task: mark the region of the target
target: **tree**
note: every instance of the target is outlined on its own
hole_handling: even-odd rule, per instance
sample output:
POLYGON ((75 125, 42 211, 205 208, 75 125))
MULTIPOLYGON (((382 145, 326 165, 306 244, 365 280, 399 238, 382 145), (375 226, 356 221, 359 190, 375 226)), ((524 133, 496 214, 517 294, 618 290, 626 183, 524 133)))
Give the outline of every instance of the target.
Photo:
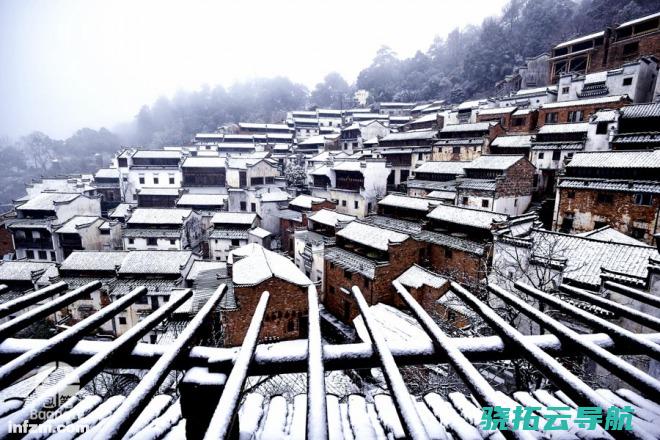
POLYGON ((303 167, 299 165, 294 164, 290 164, 286 166, 284 172, 285 178, 288 186, 299 187, 304 186, 306 182, 307 176, 303 167))
POLYGON ((333 108, 338 109, 343 107, 345 98, 350 93, 351 89, 349 85, 339 73, 335 72, 332 72, 326 75, 323 82, 317 84, 313 92, 312 92, 310 100, 312 104, 320 107, 333 108))
POLYGON ((22 149, 26 150, 33 167, 40 172, 46 172, 50 167, 54 158, 55 160, 55 151, 58 145, 62 141, 55 141, 42 132, 36 131, 28 135, 21 138, 20 145, 22 149))

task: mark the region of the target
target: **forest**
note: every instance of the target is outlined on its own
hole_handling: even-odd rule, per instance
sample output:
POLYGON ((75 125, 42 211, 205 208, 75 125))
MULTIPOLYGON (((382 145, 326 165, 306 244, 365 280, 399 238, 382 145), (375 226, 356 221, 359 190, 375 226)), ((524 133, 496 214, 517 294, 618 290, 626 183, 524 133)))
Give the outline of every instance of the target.
POLYGON ((495 83, 524 62, 525 58, 549 51, 554 44, 578 35, 600 30, 605 26, 660 11, 660 0, 510 0, 499 16, 486 18, 481 25, 452 30, 446 37, 437 37, 426 50, 420 50, 413 57, 402 59, 388 47, 380 48, 369 65, 360 71, 355 83, 350 84, 337 73, 331 72, 311 90, 284 77, 260 78, 236 83, 230 86, 206 86, 194 91, 181 91, 171 97, 162 96, 153 103, 144 105, 136 114, 133 120, 118 125, 111 130, 82 128, 65 140, 51 139, 46 133, 34 132, 18 139, 0 138, 0 154, 5 163, 0 179, 0 204, 7 204, 24 193, 23 184, 44 175, 92 172, 109 161, 113 153, 123 145, 157 147, 189 143, 197 132, 215 131, 220 125, 242 121, 265 122, 281 121, 288 110, 319 107, 340 108, 347 105, 353 92, 361 88, 369 91, 371 101, 418 101, 444 99, 451 104, 491 94, 495 83))

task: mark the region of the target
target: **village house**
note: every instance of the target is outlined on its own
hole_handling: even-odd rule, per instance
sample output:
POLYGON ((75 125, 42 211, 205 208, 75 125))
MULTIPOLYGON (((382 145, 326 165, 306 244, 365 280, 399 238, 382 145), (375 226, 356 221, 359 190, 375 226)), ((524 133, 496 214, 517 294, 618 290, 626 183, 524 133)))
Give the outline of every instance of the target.
POLYGON ((660 13, 650 15, 626 22, 614 28, 607 28, 603 31, 582 36, 559 44, 553 48, 550 60, 551 66, 551 83, 556 83, 562 74, 571 72, 585 74, 620 68, 624 63, 636 60, 644 56, 651 56, 660 57, 660 13))
POLYGON ((308 215, 323 209, 333 210, 337 207, 335 203, 323 198, 302 194, 288 202, 288 209, 281 210, 274 214, 279 218, 280 224, 279 228, 281 239, 281 249, 291 257, 294 257, 294 233, 298 230, 307 228, 308 215))
POLYGON ((539 110, 538 120, 537 124, 539 128, 546 124, 569 123, 574 123, 588 121, 590 116, 596 112, 603 109, 618 109, 630 103, 630 99, 624 95, 619 95, 615 96, 608 96, 597 98, 584 99, 569 101, 556 102, 542 105, 539 110))
POLYGON ((502 126, 498 122, 485 122, 450 125, 446 125, 438 134, 439 139, 435 144, 435 151, 433 155, 433 160, 450 161, 463 161, 472 160, 487 152, 490 142, 498 136, 504 133, 502 126))
POLYGON ((179 188, 149 187, 144 187, 136 190, 137 206, 143 208, 171 208, 175 207, 176 201, 179 197, 179 188))
POLYGON ((652 149, 660 147, 660 103, 656 103, 640 104, 622 107, 618 119, 617 130, 611 141, 612 150, 631 150, 652 149))
POLYGON ((181 173, 179 165, 182 153, 177 150, 124 150, 117 158, 117 166, 121 174, 122 201, 130 203, 137 203, 137 196, 138 190, 146 187, 151 188, 165 188, 176 189, 180 187, 181 181, 181 173))
POLYGON ((625 63, 618 69, 586 74, 580 74, 571 72, 560 75, 558 85, 558 102, 592 98, 601 96, 618 95, 627 95, 635 103, 650 102, 654 97, 654 91, 658 73, 658 63, 656 58, 644 57, 637 60, 625 63))
MULTIPOLYGON (((438 113, 434 112, 422 115, 415 119, 411 120, 403 125, 403 131, 416 130, 434 130, 436 131, 444 127, 444 116, 438 113)), ((390 121, 390 127, 392 127, 392 121, 390 121)))
POLYGON ((254 213, 234 212, 218 212, 211 218, 212 230, 208 233, 209 253, 211 259, 224 262, 227 261, 228 255, 232 250, 248 244, 250 230, 258 227, 260 219, 258 215, 254 213))
POLYGON ((653 243, 654 235, 660 232, 658 221, 660 213, 660 150, 646 150, 644 151, 619 151, 576 153, 566 167, 565 174, 558 181, 553 224, 553 230, 569 233, 587 232, 608 225, 618 231, 649 244, 653 243))
POLYGON ((231 295, 231 299, 223 309, 220 317, 223 330, 223 343, 225 347, 238 346, 242 344, 262 293, 268 291, 270 295, 260 333, 260 341, 267 342, 304 338, 307 336, 308 324, 308 303, 307 299, 308 289, 313 283, 305 274, 301 272, 290 259, 255 244, 251 244, 232 251, 227 262, 227 270, 229 289, 226 295, 231 295))
POLYGON ((55 230, 76 215, 92 216, 99 217, 101 213, 101 197, 91 197, 78 193, 66 193, 44 192, 15 205, 16 218, 7 221, 7 227, 12 233, 16 259, 22 259, 61 262, 64 258, 63 252, 59 242, 59 236, 55 234, 55 230))
MULTIPOLYGON (((481 107, 487 105, 487 101, 475 100, 465 101, 449 111, 448 116, 445 121, 445 125, 466 124, 476 123, 477 112, 481 107)), ((428 112, 428 109, 424 110, 428 112)))
POLYGON ((324 259, 325 247, 328 245, 334 245, 335 241, 334 237, 338 228, 344 224, 355 220, 355 217, 338 213, 335 211, 327 209, 321 209, 310 214, 307 218, 307 228, 297 228, 294 232, 294 248, 293 255, 296 266, 310 278, 316 285, 321 294, 325 292, 324 279, 324 259))
POLYGON ((101 196, 101 208, 104 215, 109 211, 115 208, 122 200, 122 194, 120 186, 120 180, 121 178, 119 169, 115 168, 100 168, 94 175, 94 186, 97 194, 101 196))
POLYGON ((431 192, 435 193, 434 198, 446 200, 453 204, 455 203, 455 188, 458 178, 464 175, 463 167, 470 161, 428 161, 417 167, 413 172, 413 178, 407 181, 408 195, 415 197, 430 197, 431 192))
POLYGON ((109 221, 100 217, 94 216, 74 216, 58 227, 54 230, 64 259, 76 250, 110 250, 122 248, 122 237, 121 224, 116 221, 109 221))
POLYGON ((266 135, 279 134, 291 135, 291 129, 285 124, 272 124, 258 123, 238 122, 238 134, 266 135))
POLYGON ((514 216, 522 215, 532 202, 534 167, 524 156, 514 155, 484 155, 464 166, 465 177, 456 185, 456 206, 482 209, 514 216))
POLYGON ((123 249, 128 250, 189 250, 198 251, 203 237, 201 217, 198 212, 188 209, 166 208, 136 208, 131 213, 122 231, 123 249))
POLYGON ((337 204, 337 211, 344 214, 362 217, 375 210, 377 198, 386 195, 387 179, 391 172, 391 168, 386 163, 385 159, 364 159, 362 160, 336 160, 333 165, 323 165, 309 172, 313 180, 311 191, 312 196, 331 200, 337 204))
POLYGON ((517 107, 513 106, 509 107, 501 107, 481 109, 477 111, 477 122, 499 122, 499 123, 505 131, 509 130, 512 124, 512 117, 513 113, 517 110, 517 107))
POLYGON ((409 116, 411 111, 416 105, 415 103, 407 102, 381 102, 377 104, 378 111, 382 114, 386 114, 390 116, 409 116))
POLYGON ((320 128, 327 127, 331 127, 340 128, 343 124, 343 110, 327 109, 317 109, 316 111, 319 122, 320 128))
POLYGON ((543 53, 536 56, 526 58, 525 64, 515 67, 511 75, 506 75, 504 79, 499 81, 495 84, 496 96, 505 96, 516 92, 521 89, 533 88, 547 85, 549 81, 549 59, 550 57, 548 53, 543 53))
POLYGON ((390 133, 390 129, 378 121, 371 121, 360 123, 356 122, 342 128, 339 141, 341 145, 341 149, 349 154, 357 151, 362 150, 364 142, 373 139, 380 139, 386 136, 390 133))
POLYGON ((395 218, 409 220, 424 220, 426 216, 439 202, 425 198, 412 197, 404 195, 390 193, 378 202, 378 214, 395 218))
POLYGON ((405 183, 408 179, 412 171, 420 164, 431 159, 433 154, 433 145, 436 140, 437 131, 433 130, 421 130, 419 131, 409 131, 389 134, 380 140, 376 151, 385 158, 386 162, 392 169, 387 181, 388 189, 392 190, 405 183))
POLYGON ((207 187, 215 188, 215 193, 226 186, 226 158, 217 157, 191 156, 184 159, 181 165, 182 179, 181 186, 185 188, 194 189, 201 189, 207 187))
POLYGON ((543 87, 538 87, 519 90, 510 96, 499 98, 500 106, 505 107, 515 106, 519 109, 536 109, 545 104, 555 102, 557 99, 557 86, 541 86, 543 87))
POLYGON ((538 118, 538 110, 529 108, 525 109, 520 109, 520 108, 512 113, 510 125, 507 130, 508 134, 523 133, 531 133, 536 129, 538 118))
POLYGON ((527 158, 530 158, 530 150, 532 146, 532 142, 533 136, 529 134, 521 134, 517 135, 504 135, 496 137, 490 144, 490 153, 494 155, 502 154, 509 155, 521 155, 527 158))

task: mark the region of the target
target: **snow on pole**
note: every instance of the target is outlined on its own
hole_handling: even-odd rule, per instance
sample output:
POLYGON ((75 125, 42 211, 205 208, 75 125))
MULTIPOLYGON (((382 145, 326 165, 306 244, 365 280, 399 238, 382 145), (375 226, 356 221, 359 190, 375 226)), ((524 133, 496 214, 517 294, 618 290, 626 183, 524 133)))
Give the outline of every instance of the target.
POLYGON ((62 281, 48 286, 31 293, 23 295, 13 300, 0 304, 0 319, 10 315, 15 312, 23 309, 28 306, 34 304, 43 299, 65 291, 68 287, 67 283, 62 281))
POLYGON ((620 294, 644 303, 650 305, 660 308, 660 297, 656 296, 650 294, 637 289, 632 288, 612 281, 606 281, 604 284, 605 288, 611 290, 620 294))
POLYGON ((227 438, 231 430, 240 401, 240 396, 247 377, 249 365, 254 355, 269 299, 269 292, 264 291, 256 308, 242 345, 232 369, 227 379, 224 389, 204 437, 206 440, 227 438))
POLYGON ((187 290, 180 295, 171 299, 115 340, 104 345, 103 348, 36 399, 24 405, 22 409, 13 413, 0 421, 0 439, 8 437, 10 424, 20 424, 26 420, 30 420, 31 414, 36 414, 43 409, 46 404, 53 403, 57 404, 57 396, 66 392, 69 387, 77 385, 82 386, 90 380, 103 369, 104 365, 110 361, 112 357, 118 354, 128 352, 139 340, 193 295, 191 290, 187 290))
POLYGON ((545 302, 597 329, 606 333, 616 341, 622 342, 630 345, 640 352, 640 354, 645 354, 657 360, 660 360, 660 345, 642 337, 630 331, 565 302, 554 296, 522 283, 516 282, 515 287, 529 295, 545 302))
POLYGON ((308 439, 318 439, 322 440, 328 438, 327 408, 325 388, 325 373, 323 361, 323 347, 321 335, 320 318, 317 292, 314 285, 310 285, 308 289, 308 351, 307 388, 307 410, 306 435, 308 439))
MULTIPOLYGON (((73 344, 87 336, 89 332, 114 316, 137 300, 137 298, 147 293, 146 287, 137 287, 133 291, 88 317, 73 326, 49 339, 47 344, 26 352, 20 356, 5 364, 0 367, 0 388, 6 387, 12 382, 35 367, 41 361, 52 356, 58 351, 73 344)), ((87 284, 84 288, 91 285, 87 284)), ((86 290, 95 290, 90 288, 86 290)))
POLYGON ((587 340, 577 332, 530 305, 516 296, 496 285, 488 284, 488 290, 510 305, 516 308, 555 334, 567 343, 578 347, 598 363, 612 372, 630 384, 646 393, 656 401, 660 401, 660 381, 606 350, 587 340))
POLYGON ((9 289, 8 285, 4 284, 0 284, 0 294, 5 293, 3 292, 9 289))
POLYGON ((226 292, 226 284, 221 284, 179 335, 142 379, 105 424, 100 432, 96 433, 100 438, 111 439, 118 439, 123 437, 137 418, 141 413, 155 394, 177 359, 186 353, 197 336, 206 320, 222 299, 226 292))
POLYGON ((421 419, 417 412, 414 400, 408 391, 398 368, 383 336, 380 332, 378 325, 372 315, 368 305, 358 286, 353 286, 352 291, 357 303, 370 338, 379 358, 386 381, 392 394, 396 409, 408 438, 417 439, 427 439, 429 438, 421 419))
POLYGON ((102 284, 98 281, 94 281, 83 286, 44 304, 26 312, 0 326, 0 340, 2 340, 40 319, 45 317, 70 304, 93 291, 99 289, 102 284))
POLYGON ((660 331, 660 318, 620 304, 616 302, 568 285, 563 284, 559 286, 559 290, 565 293, 575 296, 584 301, 595 305, 624 317, 632 321, 643 325, 655 331, 660 331))
MULTIPOLYGON (((453 342, 432 318, 410 294, 398 281, 393 281, 393 285, 398 293, 411 310, 420 324, 435 344, 437 350, 445 355, 448 361, 481 405, 485 407, 507 406, 498 395, 496 391, 457 347, 453 342)), ((512 439, 534 439, 533 435, 521 430, 512 430, 510 426, 508 430, 501 431, 505 438, 512 439)))

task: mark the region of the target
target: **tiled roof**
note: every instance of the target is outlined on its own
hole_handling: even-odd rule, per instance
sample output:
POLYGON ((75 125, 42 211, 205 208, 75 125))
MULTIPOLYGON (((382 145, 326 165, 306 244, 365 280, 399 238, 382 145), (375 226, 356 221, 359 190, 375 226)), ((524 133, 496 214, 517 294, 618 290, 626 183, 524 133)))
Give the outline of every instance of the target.
POLYGON ((226 164, 226 159, 222 157, 199 157, 191 156, 186 158, 183 162, 181 166, 183 168, 224 168, 226 164))
POLYGON ((458 250, 478 255, 484 255, 485 251, 485 247, 481 244, 467 239, 452 236, 447 234, 430 231, 422 231, 414 237, 417 240, 436 244, 458 250))
POLYGON ((126 203, 120 203, 116 208, 109 212, 109 217, 112 218, 124 218, 128 216, 130 212, 130 209, 136 207, 136 205, 134 205, 126 203))
POLYGON ((219 272, 226 269, 226 263, 217 261, 197 260, 192 263, 191 268, 185 280, 195 281, 199 274, 203 272, 211 270, 219 272))
POLYGON ((233 260, 232 279, 235 285, 256 285, 272 277, 275 277, 296 285, 303 286, 310 286, 312 282, 291 260, 284 256, 274 252, 265 249, 257 244, 253 243, 236 250, 232 252, 233 260), (240 255, 240 259, 236 258, 240 255))
POLYGON ((600 31, 598 32, 581 36, 571 40, 566 41, 555 46, 555 49, 564 47, 568 46, 581 42, 594 39, 598 37, 600 37, 604 35, 604 31, 600 31))
POLYGON ((312 205, 315 203, 320 203, 326 200, 320 197, 315 197, 308 195, 304 195, 299 195, 289 202, 289 206, 296 206, 305 209, 312 209, 312 205))
POLYGON ((213 229, 209 235, 209 239, 237 239, 248 240, 248 229, 233 229, 217 228, 213 229))
POLYGON ((0 281, 31 281, 35 278, 37 278, 48 269, 55 266, 55 263, 43 262, 37 262, 21 260, 15 261, 0 261, 0 281))
POLYGON ((589 129, 589 125, 588 121, 583 123, 573 123, 551 124, 546 124, 541 127, 538 132, 540 134, 546 134, 569 133, 578 133, 582 132, 586 133, 589 129))
POLYGON ((394 194, 389 194, 379 201, 378 205, 394 207, 419 211, 428 212, 430 208, 430 201, 426 199, 406 196, 394 194))
POLYGON ((301 212, 289 209, 281 209, 274 212, 273 215, 278 218, 283 219, 290 220, 298 222, 302 222, 303 215, 301 212))
POLYGON ((480 137, 474 138, 451 138, 441 139, 437 141, 434 145, 438 146, 447 145, 482 145, 484 142, 484 138, 480 137))
POLYGON ((370 215, 359 221, 378 227, 389 229, 404 234, 412 235, 421 232, 422 228, 422 223, 410 221, 378 215, 370 215))
POLYGON ((94 177, 97 178, 114 179, 118 179, 120 175, 119 170, 115 168, 101 168, 95 173, 94 177))
POLYGON ((151 228, 126 228, 122 230, 122 236, 126 238, 181 238, 183 232, 179 229, 173 229, 151 228))
POLYGON ((100 219, 100 217, 94 216, 74 216, 63 224, 63 225, 56 229, 55 232, 60 233, 77 233, 79 227, 91 224, 100 219))
POLYGON ((520 97, 541 94, 545 94, 548 92, 555 93, 556 95, 557 87, 555 86, 544 86, 542 87, 524 89, 518 90, 515 94, 516 97, 520 97))
POLYGON ((651 144, 654 146, 660 146, 660 132, 647 132, 645 133, 633 133, 617 134, 612 138, 612 143, 618 144, 622 144, 633 143, 637 144, 641 143, 646 144, 651 144))
POLYGON ((585 178, 562 178, 559 184, 559 188, 566 189, 597 190, 637 193, 645 193, 660 194, 660 182, 637 181, 601 179, 585 178))
POLYGON ((471 162, 468 161, 430 161, 422 164, 413 171, 418 172, 438 174, 444 174, 459 175, 464 174, 463 167, 471 162))
POLYGON ((115 271, 125 259, 129 252, 125 251, 73 251, 62 263, 59 270, 86 271, 115 271))
POLYGON ((179 195, 179 188, 151 187, 144 187, 137 190, 138 196, 146 195, 157 196, 173 196, 175 197, 179 195))
POLYGON ((478 115, 494 115, 510 113, 514 112, 514 111, 518 108, 514 106, 511 106, 507 107, 502 107, 492 108, 482 109, 478 110, 478 115))
POLYGON ((265 192, 260 194, 261 202, 277 202, 288 201, 290 197, 288 193, 284 191, 272 191, 270 192, 265 192))
POLYGON ((457 186, 457 188, 462 189, 480 190, 489 191, 495 191, 496 187, 496 181, 493 179, 476 179, 466 178, 461 181, 457 186))
POLYGON ((649 118, 655 118, 660 117, 660 102, 654 102, 656 103, 639 104, 628 106, 622 107, 621 111, 622 113, 621 119, 649 118))
POLYGON ((500 214, 488 211, 473 209, 441 204, 426 216, 429 218, 441 221, 483 229, 491 229, 492 222, 503 222, 507 220, 508 216, 504 214, 500 214))
POLYGON ((181 152, 174 150, 138 150, 133 156, 133 158, 156 158, 179 159, 181 156, 181 152))
POLYGON ((265 238, 272 235, 272 233, 260 227, 256 227, 256 228, 251 229, 248 231, 250 235, 253 235, 259 238, 265 238))
POLYGON ((373 280, 375 276, 375 270, 378 264, 372 260, 354 253, 350 252, 338 247, 330 247, 325 249, 324 259, 325 259, 342 268, 362 275, 373 280))
POLYGON ((395 280, 398 281, 404 286, 414 288, 419 288, 425 285, 434 288, 440 288, 449 282, 445 278, 416 264, 414 264, 395 280))
POLYGON ((425 180, 414 179, 406 181, 407 188, 418 188, 430 190, 455 191, 455 187, 459 182, 458 180, 442 181, 431 181, 425 180))
POLYGON ((390 243, 401 243, 410 237, 406 234, 404 234, 390 230, 355 221, 350 223, 345 227, 336 233, 337 236, 378 250, 387 251, 390 243))
POLYGON ((510 136, 499 136, 491 142, 491 146, 501 148, 527 148, 531 147, 532 135, 512 135, 510 136))
POLYGON ((70 202, 81 196, 79 193, 55 193, 45 192, 37 195, 15 209, 20 210, 39 210, 54 211, 56 203, 65 203, 70 202))
POLYGON ((634 238, 624 234, 613 228, 609 226, 604 226, 604 227, 591 231, 585 233, 577 234, 577 235, 594 239, 598 240, 632 245, 641 246, 645 246, 646 244, 634 238))
POLYGON ((132 213, 127 222, 128 225, 135 224, 183 224, 185 219, 191 215, 192 210, 188 209, 174 208, 137 208, 132 213))
POLYGON ((446 125, 441 131, 441 133, 466 132, 483 131, 488 131, 494 123, 491 121, 487 122, 471 123, 462 124, 446 125))
POLYGON ((519 161, 525 158, 521 155, 482 155, 465 166, 464 169, 476 169, 499 170, 505 170, 509 168, 519 161))
POLYGON ((570 150, 579 151, 584 149, 584 142, 534 142, 533 145, 532 150, 538 151, 541 150, 570 150))
POLYGON ((586 99, 569 101, 555 102, 550 103, 542 104, 541 109, 552 109, 566 107, 582 106, 615 103, 622 101, 628 95, 616 95, 614 96, 609 96, 597 98, 586 99))
POLYGON ((318 223, 333 227, 335 227, 338 222, 346 222, 350 221, 355 220, 355 217, 353 216, 337 213, 338 212, 325 209, 321 209, 308 217, 308 219, 318 223))
POLYGON ((177 206, 223 206, 229 196, 220 194, 192 194, 188 193, 182 195, 177 201, 177 206))
POLYGON ((417 131, 411 130, 411 131, 391 133, 382 138, 380 142, 391 142, 411 140, 430 140, 435 138, 437 131, 435 130, 421 130, 417 131))
POLYGON ((139 250, 137 251, 130 251, 124 260, 119 270, 119 274, 180 274, 182 269, 193 256, 192 252, 188 251, 167 251, 163 250, 155 251, 139 250))
POLYGON ((222 224, 235 224, 252 225, 257 217, 257 213, 233 212, 218 212, 211 218, 211 223, 222 224))
POLYGON ((652 151, 614 151, 592 152, 584 152, 576 153, 566 168, 660 168, 660 150, 654 150, 652 151))

